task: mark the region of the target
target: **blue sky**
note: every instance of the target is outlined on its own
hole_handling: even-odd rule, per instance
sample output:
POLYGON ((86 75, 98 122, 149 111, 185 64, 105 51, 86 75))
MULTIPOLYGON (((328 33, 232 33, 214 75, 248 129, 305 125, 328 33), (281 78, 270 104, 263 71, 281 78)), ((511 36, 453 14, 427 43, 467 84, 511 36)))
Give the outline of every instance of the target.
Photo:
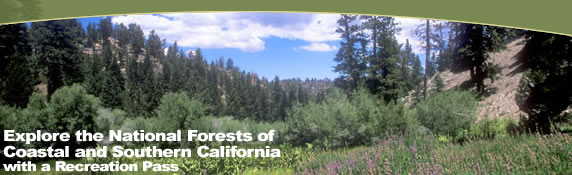
MULTIPOLYGON (((282 79, 289 78, 328 78, 333 79, 339 75, 332 70, 336 64, 333 60, 339 47, 339 35, 335 32, 339 15, 335 14, 291 13, 225 12, 223 13, 194 13, 151 15, 128 15, 112 17, 112 23, 138 23, 147 35, 151 30, 155 30, 161 38, 166 40, 169 45, 175 41, 185 50, 193 50, 199 47, 207 60, 215 60, 221 57, 233 59, 235 65, 247 71, 255 72, 268 78, 272 78, 276 75, 282 79)), ((401 44, 408 38, 414 48, 414 52, 418 53, 424 61, 424 56, 417 40, 411 32, 421 21, 416 19, 402 18, 397 18, 403 31, 396 37, 401 44)), ((100 17, 79 19, 85 27, 90 22, 98 22, 100 17)))

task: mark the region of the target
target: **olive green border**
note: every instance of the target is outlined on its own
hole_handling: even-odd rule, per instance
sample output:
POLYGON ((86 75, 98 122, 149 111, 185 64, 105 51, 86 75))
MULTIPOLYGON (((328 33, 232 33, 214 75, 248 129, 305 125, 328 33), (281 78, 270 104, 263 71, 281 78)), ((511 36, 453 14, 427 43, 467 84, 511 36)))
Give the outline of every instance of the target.
POLYGON ((129 14, 149 14, 183 12, 225 12, 229 11, 238 12, 248 11, 253 12, 298 12, 360 14, 419 18, 492 25, 539 31, 572 36, 572 1, 564 0, 559 0, 547 2, 543 1, 489 0, 363 0, 232 0, 101 0, 0 0, 0 24, 6 24, 70 18, 76 18, 100 16, 111 16, 129 14))

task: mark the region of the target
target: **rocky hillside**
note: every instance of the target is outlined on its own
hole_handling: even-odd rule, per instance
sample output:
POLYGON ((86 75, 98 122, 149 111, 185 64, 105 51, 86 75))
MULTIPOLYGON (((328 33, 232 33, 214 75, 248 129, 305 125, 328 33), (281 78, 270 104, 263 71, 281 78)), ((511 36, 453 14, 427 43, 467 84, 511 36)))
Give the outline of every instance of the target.
MULTIPOLYGON (((525 114, 520 109, 515 99, 521 78, 525 69, 523 61, 524 49, 523 38, 512 42, 507 45, 506 49, 491 54, 491 59, 493 63, 498 64, 502 70, 498 76, 497 80, 493 82, 489 80, 485 80, 486 93, 480 103, 478 113, 479 120, 485 117, 508 117, 518 119, 521 114, 525 114)), ((461 72, 456 72, 446 71, 438 73, 444 81, 447 89, 467 84, 470 80, 470 75, 469 70, 461 72)), ((429 83, 429 87, 434 87, 434 77, 429 83)))

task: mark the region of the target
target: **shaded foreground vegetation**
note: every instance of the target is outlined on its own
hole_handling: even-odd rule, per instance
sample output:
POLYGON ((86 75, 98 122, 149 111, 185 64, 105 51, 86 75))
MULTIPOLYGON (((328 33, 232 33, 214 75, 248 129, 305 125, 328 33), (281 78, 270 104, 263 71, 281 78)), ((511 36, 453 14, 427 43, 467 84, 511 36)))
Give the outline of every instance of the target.
MULTIPOLYGON (((572 147, 569 134, 538 135, 525 135, 509 136, 488 140, 469 140, 463 144, 447 143, 441 138, 432 135, 418 136, 402 136, 390 135, 383 138, 379 143, 369 146, 328 150, 320 148, 313 148, 311 144, 304 148, 299 147, 279 146, 283 150, 281 158, 157 158, 153 159, 141 158, 101 159, 82 159, 70 163, 106 163, 112 161, 119 161, 123 163, 140 163, 145 160, 149 160, 155 163, 169 163, 178 164, 183 174, 570 174, 572 147)), ((138 174, 146 172, 125 172, 124 174, 138 174)), ((155 172, 151 174, 159 174, 155 172)))

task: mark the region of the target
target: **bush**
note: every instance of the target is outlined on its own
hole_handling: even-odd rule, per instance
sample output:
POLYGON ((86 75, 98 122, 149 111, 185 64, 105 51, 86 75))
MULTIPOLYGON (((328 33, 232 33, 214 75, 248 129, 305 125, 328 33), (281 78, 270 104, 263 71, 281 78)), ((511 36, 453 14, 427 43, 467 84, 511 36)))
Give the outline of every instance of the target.
POLYGON ((125 119, 126 113, 119 109, 115 109, 103 108, 98 110, 98 116, 96 120, 98 130, 96 131, 103 133, 108 134, 109 130, 116 130, 120 129, 125 119))
POLYGON ((337 89, 327 95, 329 96, 321 103, 315 103, 311 102, 304 106, 294 106, 288 113, 287 121, 288 125, 288 142, 299 145, 310 143, 328 148, 329 147, 342 146, 353 143, 357 144, 355 137, 353 137, 356 132, 354 132, 358 127, 352 126, 352 124, 358 121, 357 116, 357 112, 353 107, 342 91, 337 89))
POLYGON ((203 117, 205 115, 204 108, 202 103, 196 100, 191 100, 186 93, 169 93, 161 98, 160 104, 157 109, 157 114, 161 121, 158 125, 157 131, 163 131, 161 132, 171 131, 175 131, 178 129, 185 129, 190 128, 193 122, 198 119, 203 117))
MULTIPOLYGON (((246 119, 244 120, 238 120, 231 117, 215 117, 209 116, 196 120, 193 125, 191 129, 198 130, 201 132, 217 132, 224 133, 241 131, 242 132, 249 132, 253 134, 253 139, 255 139, 257 133, 267 132, 271 130, 275 130, 274 140, 273 143, 282 143, 284 135, 286 131, 285 123, 281 122, 265 123, 246 119)), ((237 142, 231 144, 237 144, 237 142)))
POLYGON ((453 90, 434 94, 418 104, 416 108, 417 120, 425 127, 434 133, 456 137, 461 131, 469 129, 471 125, 476 119, 475 113, 477 106, 477 100, 471 92, 453 90))
MULTIPOLYGON (((158 107, 156 112, 158 116, 147 119, 154 124, 150 125, 146 128, 152 132, 174 132, 177 130, 185 130, 191 128, 195 121, 205 116, 204 108, 203 104, 196 100, 191 100, 186 93, 170 93, 163 96, 160 101, 160 105, 158 107)), ((180 142, 181 146, 187 145, 189 142, 180 142)), ((184 135, 182 139, 186 140, 186 135, 184 135)))
MULTIPOLYGON (((100 103, 99 99, 92 95, 89 95, 83 87, 77 84, 73 84, 75 85, 62 87, 56 90, 52 95, 49 104, 47 105, 48 119, 45 124, 45 128, 50 132, 56 132, 61 133, 66 132, 72 134, 77 131, 84 130, 88 132, 93 132, 97 131, 96 120, 100 103)), ((59 143, 55 146, 58 147, 70 144, 72 147, 76 146, 83 147, 96 145, 94 142, 76 142, 75 144, 72 142, 67 142, 65 143, 59 143)))
MULTIPOLYGON (((124 133, 131 133, 139 130, 143 130, 147 132, 152 130, 151 128, 156 125, 158 120, 156 117, 154 118, 134 117, 136 118, 126 118, 122 123, 120 128, 118 129, 120 130, 124 133)), ((129 146, 142 146, 148 143, 140 142, 122 142, 120 143, 129 146)))
POLYGON ((309 143, 327 148, 354 145, 361 145, 373 143, 389 132, 402 133, 418 129, 413 113, 402 104, 396 104, 392 103, 386 104, 376 98, 365 90, 359 90, 353 93, 349 98, 340 90, 336 89, 329 93, 327 98, 321 103, 317 103, 311 102, 304 106, 295 106, 289 111, 287 123, 288 127, 288 141, 295 144, 301 145, 309 143))
POLYGON ((513 120, 509 118, 485 118, 473 124, 469 132, 469 137, 473 138, 482 139, 491 139, 501 137, 505 137, 517 134, 518 128, 518 121, 513 120))
POLYGON ((391 133, 396 133, 400 134, 405 133, 415 133, 419 129, 419 125, 412 110, 408 109, 408 107, 401 103, 390 102, 388 103, 377 99, 365 90, 361 89, 353 93, 350 100, 357 113, 358 121, 347 127, 357 127, 355 134, 361 138, 357 140, 361 140, 365 143, 375 143, 382 139, 382 137, 391 133))

